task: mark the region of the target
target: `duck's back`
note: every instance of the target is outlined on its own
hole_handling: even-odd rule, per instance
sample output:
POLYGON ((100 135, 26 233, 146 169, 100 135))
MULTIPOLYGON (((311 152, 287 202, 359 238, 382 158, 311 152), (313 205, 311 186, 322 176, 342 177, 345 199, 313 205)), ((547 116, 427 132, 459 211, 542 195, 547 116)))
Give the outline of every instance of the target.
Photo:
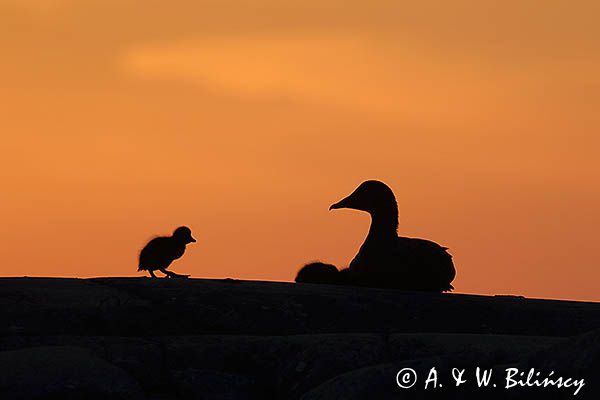
POLYGON ((363 246, 351 264, 351 269, 357 284, 368 286, 397 288, 407 290, 427 291, 438 292, 453 290, 451 283, 455 276, 455 270, 452 259, 446 248, 428 240, 404 237, 397 237, 396 241, 374 243, 363 246))
POLYGON ((416 290, 437 291, 448 291, 453 289, 451 283, 455 276, 455 268, 452 260, 452 256, 448 253, 447 248, 443 247, 436 243, 428 240, 415 238, 398 237, 398 245, 399 263, 404 271, 404 276, 406 280, 414 285, 416 290))
POLYGON ((158 237, 152 240, 141 250, 139 258, 139 270, 154 270, 168 267, 174 260, 179 258, 184 254, 185 246, 178 246, 170 237, 158 237))

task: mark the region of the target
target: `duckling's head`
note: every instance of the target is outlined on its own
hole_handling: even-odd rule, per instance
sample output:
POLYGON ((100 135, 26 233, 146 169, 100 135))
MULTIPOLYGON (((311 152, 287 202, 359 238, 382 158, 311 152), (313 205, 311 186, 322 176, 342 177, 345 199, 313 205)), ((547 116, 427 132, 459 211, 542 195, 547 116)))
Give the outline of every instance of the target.
POLYGON ((190 228, 183 226, 178 228, 177 228, 172 235, 174 239, 181 243, 186 244, 196 242, 196 240, 192 237, 192 233, 190 228))
POLYGON ((358 210, 368 212, 373 217, 394 218, 397 222, 398 214, 398 209, 395 197, 391 189, 383 182, 375 180, 369 180, 364 182, 350 195, 336 203, 330 206, 329 210, 345 208, 358 210))

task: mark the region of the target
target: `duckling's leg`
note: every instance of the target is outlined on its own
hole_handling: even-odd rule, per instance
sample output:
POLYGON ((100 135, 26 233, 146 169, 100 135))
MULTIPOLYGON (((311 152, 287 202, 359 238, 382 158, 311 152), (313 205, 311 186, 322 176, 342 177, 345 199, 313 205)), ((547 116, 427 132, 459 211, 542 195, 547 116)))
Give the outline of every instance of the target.
POLYGON ((191 275, 183 275, 175 273, 171 271, 167 271, 166 269, 160 269, 160 271, 164 273, 167 277, 172 278, 187 278, 191 275))
POLYGON ((157 276, 155 275, 153 270, 148 270, 148 271, 150 274, 152 278, 157 278, 157 276))

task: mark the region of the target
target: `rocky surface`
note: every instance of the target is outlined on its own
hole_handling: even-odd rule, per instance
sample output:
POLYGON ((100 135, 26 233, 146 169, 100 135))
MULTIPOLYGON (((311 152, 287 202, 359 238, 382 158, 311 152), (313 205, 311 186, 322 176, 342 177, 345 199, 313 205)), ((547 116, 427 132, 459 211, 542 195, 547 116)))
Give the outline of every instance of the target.
POLYGON ((506 367, 548 369, 587 381, 576 398, 598 398, 600 347, 600 303, 589 303, 527 299, 519 297, 421 293, 321 285, 223 280, 124 278, 72 279, 0 278, 0 399, 282 399, 495 398, 573 398, 573 390, 550 388, 495 390, 469 385, 452 389, 452 368, 466 368, 469 374, 477 367, 493 369, 499 376, 506 367), (413 368, 420 378, 412 389, 399 389, 395 378, 401 368, 413 368), (447 387, 424 391, 424 381, 433 366, 447 387))

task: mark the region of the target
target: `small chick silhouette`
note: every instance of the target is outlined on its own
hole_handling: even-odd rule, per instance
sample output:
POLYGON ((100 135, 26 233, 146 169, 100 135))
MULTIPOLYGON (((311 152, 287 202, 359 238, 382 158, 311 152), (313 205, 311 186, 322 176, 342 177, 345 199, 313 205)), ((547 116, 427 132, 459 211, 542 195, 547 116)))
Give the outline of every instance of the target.
POLYGON ((300 283, 312 283, 335 284, 344 285, 351 284, 349 277, 350 270, 346 268, 339 270, 333 265, 317 261, 304 265, 299 271, 295 279, 295 282, 300 283))
POLYGON ((187 244, 197 242, 192 236, 192 231, 187 227, 183 226, 176 229, 171 237, 158 237, 151 240, 141 251, 139 257, 139 264, 138 271, 147 270, 153 278, 157 278, 153 271, 159 270, 168 277, 173 278, 186 278, 190 275, 182 275, 166 270, 173 261, 180 258, 184 255, 187 244))
POLYGON ((337 284, 341 281, 339 277, 340 271, 333 265, 320 262, 314 262, 305 265, 298 273, 295 279, 295 282, 300 283, 316 283, 314 282, 322 283, 337 284))

